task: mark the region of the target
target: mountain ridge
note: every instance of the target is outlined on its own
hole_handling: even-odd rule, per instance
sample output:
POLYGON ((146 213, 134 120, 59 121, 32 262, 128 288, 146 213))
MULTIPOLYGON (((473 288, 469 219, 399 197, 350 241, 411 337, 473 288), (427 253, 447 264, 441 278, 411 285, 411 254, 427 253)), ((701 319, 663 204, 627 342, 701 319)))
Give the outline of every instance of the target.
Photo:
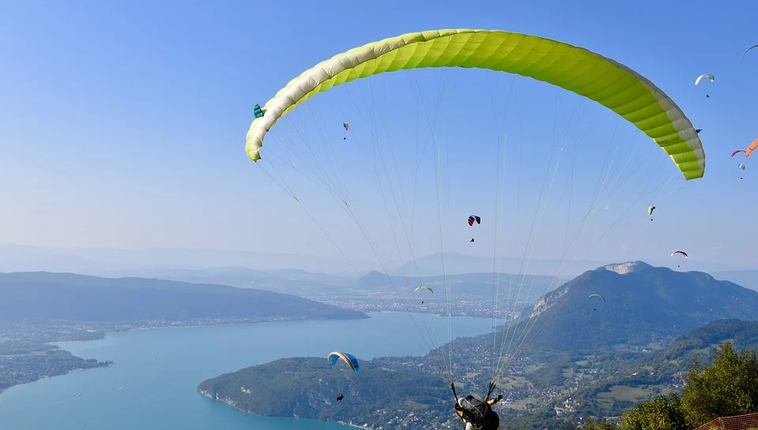
POLYGON ((300 319, 321 319, 325 318, 346 319, 369 318, 361 312, 344 309, 291 295, 262 290, 246 289, 214 284, 200 284, 136 277, 108 278, 68 273, 34 272, 19 272, 7 274, 0 273, 0 319, 15 321, 23 320, 118 321, 214 319, 218 320, 239 319, 243 320, 300 319))
POLYGON ((728 281, 720 281, 705 272, 678 272, 665 267, 656 267, 640 261, 633 261, 602 266, 588 271, 541 297, 531 309, 525 309, 520 324, 531 318, 550 322, 539 335, 551 340, 545 341, 535 338, 535 345, 544 344, 563 339, 560 343, 569 349, 578 347, 587 348, 603 347, 608 345, 598 341, 598 333, 605 337, 611 337, 616 343, 633 343, 641 345, 663 338, 682 335, 710 321, 725 318, 735 318, 750 320, 758 318, 758 293, 728 281), (648 339, 634 334, 642 330, 648 330, 656 335, 648 339), (594 293, 602 297, 602 302, 590 298, 594 293))

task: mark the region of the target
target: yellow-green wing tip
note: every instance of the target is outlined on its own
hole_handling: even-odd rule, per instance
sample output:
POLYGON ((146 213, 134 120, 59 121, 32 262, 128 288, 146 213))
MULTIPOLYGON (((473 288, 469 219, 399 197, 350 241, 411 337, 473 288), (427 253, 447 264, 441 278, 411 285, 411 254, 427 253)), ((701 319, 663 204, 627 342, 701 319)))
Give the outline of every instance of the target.
POLYGON ((260 149, 262 146, 263 134, 266 132, 256 123, 262 120, 262 118, 256 118, 251 125, 246 137, 246 141, 245 150, 248 156, 252 161, 257 162, 260 158, 260 149))
POLYGON ((252 161, 256 162, 261 158, 259 148, 260 150, 260 145, 257 146, 253 144, 250 140, 248 140, 245 147, 245 150, 248 156, 252 161))

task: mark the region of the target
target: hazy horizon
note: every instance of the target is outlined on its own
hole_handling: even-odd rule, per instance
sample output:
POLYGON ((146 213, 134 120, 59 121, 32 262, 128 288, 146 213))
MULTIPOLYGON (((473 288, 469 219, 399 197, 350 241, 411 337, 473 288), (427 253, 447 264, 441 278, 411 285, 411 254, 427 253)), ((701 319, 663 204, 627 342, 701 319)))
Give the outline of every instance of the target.
MULTIPOLYGON (((693 2, 686 7, 647 0, 633 9, 599 0, 577 5, 548 1, 463 7, 459 2, 390 2, 378 10, 340 0, 325 8, 308 8, 309 14, 290 14, 291 4, 150 2, 5 3, 0 19, 0 53, 6 58, 0 103, 1 180, 0 242, 48 248, 67 256, 37 263, 55 265, 132 265, 242 266, 352 273, 375 269, 391 273, 422 270, 413 265, 438 253, 490 260, 491 272, 512 259, 511 272, 574 272, 579 264, 642 260, 682 270, 735 270, 755 267, 751 252, 758 235, 749 222, 758 205, 749 192, 756 179, 750 159, 729 157, 732 150, 746 147, 756 136, 752 116, 758 53, 741 54, 754 43, 752 16, 758 5, 693 2), (325 58, 363 44, 412 31, 463 27, 499 29, 546 37, 587 48, 628 66, 653 81, 681 107, 700 133, 707 157, 705 178, 685 182, 679 170, 655 143, 619 116, 599 104, 543 82, 483 70, 439 69, 396 72, 352 82, 313 97, 272 127, 257 165, 245 156, 244 143, 256 103, 262 105, 291 79, 325 58), (669 256, 677 248, 691 254, 685 263, 669 256), (468 227, 465 219, 473 213, 482 216, 482 224, 468 227), (715 82, 693 83, 701 73, 714 73, 715 82), (533 267, 544 261, 559 261, 554 270, 533 267), (657 208, 650 222, 647 207, 657 208), (689 25, 707 18, 708 25, 689 25)), ((34 265, 24 250, 6 252, 4 267, 34 265)))
MULTIPOLYGON (((263 254, 240 250, 225 250, 165 248, 126 249, 102 248, 49 248, 14 244, 0 243, 0 272, 23 272, 36 271, 69 272, 102 276, 137 276, 141 271, 174 270, 212 270, 241 268, 258 271, 299 270, 316 274, 320 273, 333 276, 359 277, 371 271, 384 272, 379 265, 370 261, 364 261, 358 266, 352 266, 340 259, 300 254, 263 254)), ((676 263, 660 260, 638 259, 619 261, 608 260, 604 261, 583 260, 570 262, 534 259, 530 261, 533 270, 520 270, 521 259, 503 256, 499 272, 504 273, 521 273, 539 275, 557 275, 566 278, 574 277, 585 271, 609 264, 631 261, 644 261, 654 266, 683 270, 676 267, 676 263), (557 268, 564 269, 562 274, 555 274, 557 268)), ((492 273, 491 260, 466 254, 447 253, 447 274, 492 273)), ((442 275, 440 253, 418 257, 415 261, 424 277, 442 275)), ((687 262, 686 270, 709 272, 750 270, 743 268, 693 260, 687 262)), ((414 262, 395 262, 405 272, 411 272, 410 267, 414 262)))

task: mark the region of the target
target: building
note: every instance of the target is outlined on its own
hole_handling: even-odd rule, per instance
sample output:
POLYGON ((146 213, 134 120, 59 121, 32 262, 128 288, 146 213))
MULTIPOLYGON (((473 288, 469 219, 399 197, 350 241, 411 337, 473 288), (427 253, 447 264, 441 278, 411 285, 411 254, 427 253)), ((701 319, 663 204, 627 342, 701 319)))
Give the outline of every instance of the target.
POLYGON ((747 414, 727 417, 719 417, 695 429, 696 430, 758 430, 758 413, 747 414))

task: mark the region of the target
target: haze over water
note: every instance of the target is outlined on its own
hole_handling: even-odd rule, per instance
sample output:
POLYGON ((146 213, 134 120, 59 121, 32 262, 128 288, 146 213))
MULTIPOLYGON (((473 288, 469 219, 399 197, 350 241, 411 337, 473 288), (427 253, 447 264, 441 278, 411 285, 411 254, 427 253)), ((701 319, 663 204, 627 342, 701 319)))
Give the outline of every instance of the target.
MULTIPOLYGON (((308 321, 153 329, 114 333, 101 340, 58 343, 62 348, 82 357, 113 361, 116 365, 42 380, 30 384, 14 387, 0 395, 0 416, 8 429, 41 430, 105 429, 114 430, 170 430, 242 429, 271 430, 335 430, 346 427, 335 423, 247 415, 221 402, 214 401, 199 394, 196 387, 203 380, 246 367, 290 356, 325 356, 332 350, 350 351, 362 361, 381 356, 423 355, 428 349, 407 313, 401 312, 370 313, 371 319, 352 321, 308 321)), ((455 317, 452 321, 452 337, 483 334, 491 330, 492 320, 483 318, 455 317)), ((416 323, 431 325, 433 318, 441 334, 447 332, 447 317, 413 314, 416 323)), ((433 347, 440 345, 435 338, 433 347)))

